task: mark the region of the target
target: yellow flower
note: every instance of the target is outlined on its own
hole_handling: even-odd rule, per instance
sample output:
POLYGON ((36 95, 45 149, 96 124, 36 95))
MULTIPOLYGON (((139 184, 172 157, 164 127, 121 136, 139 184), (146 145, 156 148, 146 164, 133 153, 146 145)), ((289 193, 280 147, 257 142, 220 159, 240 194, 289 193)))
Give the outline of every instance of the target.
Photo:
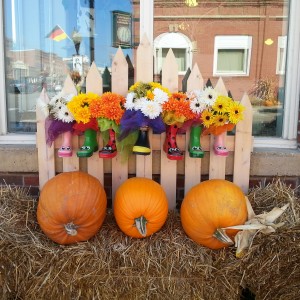
POLYGON ((225 114, 216 114, 218 115, 214 115, 213 118, 213 122, 215 126, 222 126, 226 124, 228 120, 228 116, 225 114))
POLYGON ((153 95, 152 91, 148 90, 150 91, 147 91, 147 96, 146 94, 147 99, 152 100, 154 99, 154 93, 153 95))
POLYGON ((214 120, 212 112, 211 112, 208 110, 204 110, 201 115, 201 119, 203 123, 203 126, 207 128, 211 125, 213 124, 214 120))
POLYGON ((76 122, 79 122, 88 123, 91 117, 91 113, 89 107, 90 103, 100 97, 96 94, 92 93, 88 93, 86 94, 80 94, 76 96, 75 96, 68 102, 67 106, 70 111, 73 115, 76 122))
POLYGON ((221 114, 228 112, 229 107, 233 100, 229 97, 223 96, 218 96, 213 106, 212 107, 213 110, 218 113, 223 113, 221 114))
POLYGON ((238 102, 237 101, 233 101, 230 105, 229 110, 229 119, 230 123, 235 124, 236 124, 240 121, 243 120, 243 112, 245 108, 245 107, 238 102))

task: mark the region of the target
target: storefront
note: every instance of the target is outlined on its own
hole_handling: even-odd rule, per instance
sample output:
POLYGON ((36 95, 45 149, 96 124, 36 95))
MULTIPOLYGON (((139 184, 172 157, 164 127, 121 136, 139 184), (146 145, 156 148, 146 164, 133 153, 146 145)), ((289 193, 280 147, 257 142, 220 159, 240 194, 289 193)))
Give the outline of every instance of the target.
MULTIPOLYGON (((44 87, 50 97, 61 91, 67 73, 77 71, 81 77, 81 88, 85 88, 85 77, 93 61, 102 75, 106 90, 110 90, 109 76, 113 59, 120 46, 134 70, 137 47, 145 33, 153 45, 154 80, 159 82, 161 70, 169 48, 173 49, 178 65, 179 87, 184 91, 184 78, 194 65, 198 65, 205 84, 215 85, 219 77, 222 77, 231 96, 239 100, 246 92, 249 96, 254 110, 253 121, 254 148, 251 159, 250 186, 267 182, 278 176, 283 178, 295 188, 300 182, 300 155, 299 150, 300 140, 299 125, 300 63, 300 27, 298 15, 300 11, 300 4, 298 0, 250 1, 191 1, 187 0, 175 1, 148 0, 134 1, 118 1, 66 0, 46 1, 30 0, 30 5, 20 0, 1 0, 1 42, 0 81, 1 86, 0 109, 0 153, 2 160, 0 167, 0 176, 6 183, 33 187, 33 194, 38 192, 38 171, 36 141, 35 136, 36 128, 35 105, 41 91, 44 87)), ((129 82, 135 81, 132 73, 129 82)), ((227 170, 229 177, 232 170, 227 170)))

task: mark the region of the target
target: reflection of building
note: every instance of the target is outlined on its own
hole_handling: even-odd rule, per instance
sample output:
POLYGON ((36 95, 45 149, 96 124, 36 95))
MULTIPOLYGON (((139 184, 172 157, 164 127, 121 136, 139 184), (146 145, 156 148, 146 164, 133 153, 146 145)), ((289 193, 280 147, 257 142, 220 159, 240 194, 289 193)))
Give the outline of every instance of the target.
MULTIPOLYGON (((197 6, 189 7, 183 2, 175 1, 171 3, 167 1, 154 0, 154 68, 156 77, 159 77, 162 64, 169 48, 172 48, 179 65, 179 70, 182 78, 187 69, 197 63, 204 79, 210 78, 214 84, 221 75, 234 97, 241 98, 244 92, 249 90, 258 79, 271 77, 276 81, 276 85, 280 87, 283 83, 284 65, 286 46, 285 39, 287 22, 287 1, 272 1, 264 2, 256 0, 246 1, 223 1, 216 5, 215 1, 199 1, 197 6)), ((134 24, 136 33, 139 32, 139 24, 134 24)), ((135 11, 139 10, 137 0, 135 11)))
POLYGON ((63 59, 55 54, 46 53, 40 50, 26 50, 18 51, 10 50, 10 54, 11 62, 8 71, 8 78, 18 80, 25 77, 40 80, 41 76, 46 77, 50 76, 54 79, 61 80, 65 77, 66 72, 66 68, 63 62, 63 59))

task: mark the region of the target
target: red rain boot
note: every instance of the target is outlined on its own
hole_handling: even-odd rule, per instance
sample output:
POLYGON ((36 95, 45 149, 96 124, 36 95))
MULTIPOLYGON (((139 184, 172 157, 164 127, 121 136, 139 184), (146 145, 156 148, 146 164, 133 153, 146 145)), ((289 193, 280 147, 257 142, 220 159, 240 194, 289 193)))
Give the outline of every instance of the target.
POLYGON ((103 149, 99 151, 99 157, 102 158, 112 158, 116 156, 117 154, 116 141, 115 132, 113 129, 109 129, 109 140, 106 146, 102 148, 103 149))
POLYGON ((166 133, 166 137, 163 148, 167 155, 168 159, 173 160, 182 160, 183 158, 183 153, 177 146, 176 140, 176 136, 178 129, 177 125, 168 125, 167 128, 166 133))

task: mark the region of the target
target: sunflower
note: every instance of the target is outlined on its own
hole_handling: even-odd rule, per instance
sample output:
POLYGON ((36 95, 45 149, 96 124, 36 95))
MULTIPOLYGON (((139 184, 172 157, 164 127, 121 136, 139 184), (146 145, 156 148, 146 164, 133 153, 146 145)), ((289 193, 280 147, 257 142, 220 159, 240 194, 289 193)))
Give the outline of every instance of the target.
POLYGON ((228 116, 225 114, 217 114, 213 116, 213 124, 216 126, 222 126, 226 124, 227 122, 228 124, 228 116))
POLYGON ((222 96, 218 96, 212 108, 215 112, 223 114, 227 112, 228 112, 229 105, 231 104, 232 100, 230 97, 222 96))
POLYGON ((201 119, 203 123, 203 126, 207 128, 211 126, 212 125, 214 121, 214 117, 211 111, 207 110, 204 110, 201 115, 201 119))
POLYGON ((229 122, 233 124, 237 124, 239 121, 243 120, 243 112, 245 108, 245 107, 238 102, 237 101, 233 101, 230 105, 228 110, 229 114, 229 122))

